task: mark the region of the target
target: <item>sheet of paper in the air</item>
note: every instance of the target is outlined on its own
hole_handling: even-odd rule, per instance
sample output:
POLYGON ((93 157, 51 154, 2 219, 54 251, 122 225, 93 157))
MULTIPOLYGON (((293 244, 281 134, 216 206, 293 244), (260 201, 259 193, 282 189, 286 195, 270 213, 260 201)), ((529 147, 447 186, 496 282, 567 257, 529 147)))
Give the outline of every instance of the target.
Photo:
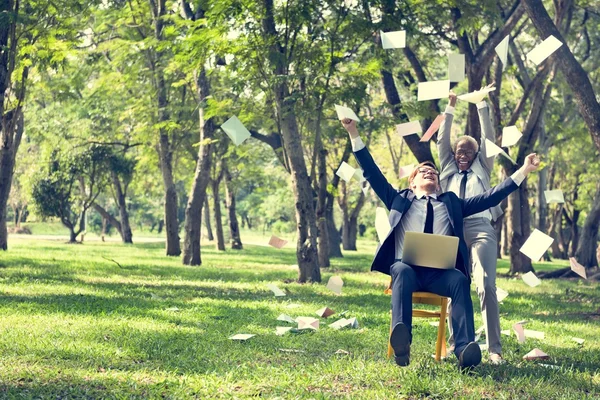
POLYGON ((426 142, 430 140, 432 136, 436 133, 441 125, 441 124, 445 119, 445 114, 439 114, 434 120, 427 130, 423 135, 420 140, 420 142, 426 142))
POLYGON ((326 318, 336 313, 331 309, 327 307, 324 307, 316 311, 316 313, 319 317, 324 318, 326 318))
POLYGON ((465 101, 475 104, 476 104, 480 102, 485 98, 487 94, 495 90, 496 90, 495 86, 490 88, 484 88, 468 93, 458 96, 456 97, 460 100, 465 101))
POLYGON ((275 285, 273 284, 268 284, 267 287, 269 289, 274 293, 275 297, 285 297, 286 295, 286 293, 284 292, 275 285))
POLYGON ((535 348, 534 349, 525 355, 524 354, 523 359, 527 360, 542 359, 548 359, 549 357, 548 355, 539 349, 535 348))
POLYGON ((342 291, 342 288, 344 283, 341 277, 337 276, 333 276, 329 278, 326 288, 330 290, 339 295, 341 295, 342 291))
POLYGON ((497 287, 496 290, 497 300, 498 302, 502 302, 509 294, 508 292, 501 288, 497 287))
POLYGON ((301 330, 307 329, 318 330, 319 326, 319 320, 315 318, 309 317, 299 317, 295 319, 298 324, 298 329, 301 330))
POLYGON ((448 55, 448 73, 450 82, 462 82, 465 78, 465 55, 458 53, 453 53, 448 55))
POLYGON ((493 142, 486 138, 485 141, 485 146, 486 158, 490 158, 499 154, 504 157, 506 158, 514 164, 516 164, 504 150, 503 150, 493 142))
POLYGON ((402 179, 406 177, 409 177, 415 168, 415 165, 413 164, 409 164, 411 165, 404 166, 400 168, 399 169, 399 179, 402 179))
POLYGON ((525 274, 521 275, 522 279, 527 285, 531 287, 535 287, 541 284, 541 282, 537 276, 531 271, 525 274))
POLYGON ((339 120, 348 119, 354 120, 358 122, 359 121, 361 121, 359 119, 353 110, 347 107, 339 105, 335 105, 335 109, 339 120))
POLYGON ((406 41, 406 31, 400 31, 386 32, 380 31, 380 35, 383 49, 389 49, 404 48, 406 41))
POLYGON ((369 187, 370 189, 370 184, 368 182, 364 182, 362 185, 361 189, 365 196, 368 195, 369 187))
POLYGON ((552 35, 547 38, 541 43, 533 48, 528 54, 527 52, 526 58, 531 61, 535 64, 538 65, 555 52, 559 48, 564 44, 552 35))
POLYGON ((280 314, 277 319, 278 321, 282 321, 290 323, 295 323, 296 321, 292 318, 289 316, 285 314, 280 314))
POLYGON ((236 116, 233 116, 221 125, 221 129, 226 133, 236 146, 239 145, 252 135, 250 133, 236 116))
POLYGON ((249 339, 255 336, 255 334, 235 334, 237 335, 230 336, 229 339, 232 340, 237 340, 244 341, 249 339))
POLYGON ((347 182, 349 182, 354 175, 356 171, 357 170, 345 162, 342 162, 338 170, 336 171, 336 175, 340 177, 342 179, 347 182))
POLYGON ((404 123, 396 125, 396 132, 401 136, 405 136, 418 133, 421 133, 422 131, 421 125, 419 121, 412 121, 410 122, 404 123))
POLYGON ((280 249, 285 246, 286 243, 287 245, 287 241, 279 238, 273 235, 272 235, 270 239, 268 244, 276 248, 280 249))
POLYGON ((558 189, 554 189, 556 190, 548 190, 544 191, 544 195, 547 204, 552 203, 563 203, 565 202, 564 197, 562 190, 558 189))
POLYGON ((553 238, 536 229, 532 233, 520 249, 519 251, 524 254, 528 257, 533 261, 539 261, 547 250, 550 247, 554 240, 553 238))
POLYGON ((448 97, 450 90, 450 80, 441 80, 437 81, 420 82, 418 85, 418 101, 422 101, 445 98, 448 97))
POLYGON ((524 333, 525 337, 530 338, 541 340, 543 340, 545 337, 545 333, 540 331, 525 329, 524 328, 524 333))
POLYGON ((391 229, 391 224, 390 226, 388 215, 385 209, 381 207, 377 207, 376 211, 376 215, 375 224, 377 235, 381 244, 384 241, 388 234, 391 229))
POLYGON ((571 270, 580 276, 585 279, 587 279, 587 276, 585 267, 578 263, 576 259, 573 256, 569 258, 571 270))
POLYGON ((506 66, 507 62, 508 51, 509 45, 509 36, 507 35, 495 48, 495 50, 502 63, 503 72, 506 66))
POLYGON ((504 126, 502 134, 502 142, 501 147, 508 147, 513 145, 517 143, 522 136, 522 134, 515 125, 511 126, 505 127, 504 126))
POLYGON ((524 329, 522 325, 517 323, 512 326, 513 330, 514 330, 517 337, 518 343, 524 343, 525 341, 525 334, 524 329))
POLYGON ((357 168, 354 175, 356 176, 359 181, 359 183, 365 182, 366 180, 366 178, 364 176, 364 172, 362 169, 358 168, 357 168))

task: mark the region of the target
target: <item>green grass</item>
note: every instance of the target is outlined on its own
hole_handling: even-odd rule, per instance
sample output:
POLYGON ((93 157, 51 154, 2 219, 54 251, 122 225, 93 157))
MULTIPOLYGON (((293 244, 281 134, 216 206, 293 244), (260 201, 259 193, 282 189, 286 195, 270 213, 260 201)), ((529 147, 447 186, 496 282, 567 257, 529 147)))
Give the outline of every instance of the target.
MULTIPOLYGON (((530 320, 527 328, 546 332, 545 341, 528 339, 525 344, 518 344, 514 337, 503 336, 506 365, 494 366, 484 363, 469 375, 459 372, 453 355, 439 365, 432 359, 436 330, 425 320, 415 320, 411 365, 401 369, 385 357, 389 327, 389 297, 381 293, 389 278, 381 274, 367 272, 375 246, 370 242, 359 242, 359 250, 333 262, 333 267, 323 270, 324 283, 332 274, 341 275, 345 283, 342 297, 328 291, 324 284, 300 285, 290 282, 297 277, 295 253, 290 245, 282 250, 248 244, 243 251, 216 252, 213 245, 203 247, 202 267, 181 266, 180 259, 164 257, 163 243, 144 243, 127 246, 116 243, 87 242, 79 245, 21 238, 11 240, 10 249, 0 257, 0 398, 112 398, 116 399, 147 398, 318 398, 488 398, 501 399, 596 398, 600 397, 599 285, 580 280, 566 281, 543 281, 542 285, 531 289, 519 279, 499 278, 499 286, 511 293, 501 307, 503 330, 522 319, 530 320), (297 316, 313 316, 315 310, 325 306, 359 320, 360 329, 335 331, 324 326, 337 319, 323 320, 320 331, 276 336, 274 327, 287 325, 275 319, 281 313, 297 316), (522 356, 536 346, 552 357, 541 363, 522 360, 522 356), (265 284, 274 283, 291 293, 285 298, 275 298, 265 284), (252 333, 258 335, 244 343, 227 340, 234 333, 252 333), (570 339, 574 336, 587 340, 581 347, 570 339), (347 350, 349 355, 334 354, 339 349, 347 350), (303 352, 283 352, 278 349, 295 349, 303 352), (556 370, 540 364, 556 365, 556 370)), ((538 271, 566 265, 536 264, 538 271)), ((500 274, 509 270, 506 261, 500 262, 500 274)), ((249 242, 262 242, 264 237, 248 238, 249 242)), ((481 315, 476 312, 476 326, 481 326, 481 315)))

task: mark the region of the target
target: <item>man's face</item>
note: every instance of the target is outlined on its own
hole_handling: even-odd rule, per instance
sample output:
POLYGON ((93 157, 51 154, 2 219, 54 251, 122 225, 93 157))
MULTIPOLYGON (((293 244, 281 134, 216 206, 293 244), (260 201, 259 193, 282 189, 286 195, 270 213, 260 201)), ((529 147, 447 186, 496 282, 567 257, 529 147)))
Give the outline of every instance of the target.
POLYGON ((431 194, 435 193, 437 190, 439 185, 438 176, 439 174, 436 169, 428 166, 422 166, 418 168, 418 171, 413 180, 413 187, 421 191, 431 194))
POLYGON ((458 143, 454 157, 459 170, 464 171, 468 170, 471 166, 476 156, 477 150, 473 144, 468 141, 463 141, 458 143))

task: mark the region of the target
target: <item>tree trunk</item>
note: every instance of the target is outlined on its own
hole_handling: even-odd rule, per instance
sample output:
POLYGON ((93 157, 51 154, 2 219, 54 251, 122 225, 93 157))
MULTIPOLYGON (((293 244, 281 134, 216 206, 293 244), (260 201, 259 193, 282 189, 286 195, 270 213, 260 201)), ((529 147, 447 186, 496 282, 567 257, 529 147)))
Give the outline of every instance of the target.
POLYGON ((342 238, 343 248, 344 250, 355 251, 357 250, 356 244, 358 229, 358 224, 356 218, 350 217, 343 225, 342 238))
POLYGON ((115 190, 117 205, 119 209, 120 221, 120 228, 119 232, 121 236, 123 243, 129 244, 133 244, 132 237, 132 233, 130 225, 128 211, 127 212, 126 195, 125 190, 122 186, 118 176, 115 172, 111 172, 111 176, 115 190))
POLYGON ((77 243, 77 234, 79 233, 76 233, 73 227, 68 227, 70 235, 69 236, 69 243, 77 243))
POLYGON ((330 249, 330 243, 328 226, 326 216, 327 186, 327 177, 326 162, 327 150, 321 149, 318 154, 318 180, 318 194, 316 214, 318 226, 318 252, 319 266, 322 268, 330 266, 330 259, 329 255, 330 249))
POLYGON ((92 205, 94 209, 95 210, 100 214, 103 219, 103 220, 107 220, 119 233, 122 237, 121 230, 121 223, 113 216, 109 213, 102 207, 96 203, 94 202, 92 205))
POLYGON ((521 183, 518 190, 514 192, 509 196, 508 207, 508 213, 510 216, 507 227, 509 234, 511 264, 509 274, 524 273, 534 270, 530 259, 519 251, 523 244, 530 235, 530 220, 531 214, 528 199, 527 179, 521 183))
POLYGON ((211 219, 210 214, 210 208, 208 198, 206 194, 203 209, 203 213, 204 223, 207 233, 207 239, 210 241, 214 241, 214 235, 213 235, 211 219))
POLYGON ((328 192, 325 213, 325 217, 328 231, 329 247, 329 258, 342 258, 343 256, 341 249, 341 238, 338 230, 335 224, 333 207, 334 205, 334 198, 332 194, 328 192))
MULTIPOLYGON (((8 246, 7 215, 7 206, 12 184, 16 154, 18 150, 23 132, 23 116, 20 110, 16 110, 3 115, 0 112, 0 250, 7 250, 8 246)), ((3 101, 3 96, 0 96, 0 101, 3 101)))
POLYGON ((591 210, 589 212, 584 223, 581 234, 581 238, 575 254, 575 257, 579 263, 587 268, 591 268, 600 264, 600 260, 597 259, 596 250, 598 246, 598 232, 600 224, 600 186, 597 187, 591 210))
POLYGON ((225 180, 226 206, 228 210, 229 223, 231 246, 232 249, 240 250, 244 248, 241 239, 238 221, 236 213, 235 192, 233 186, 232 177, 225 161, 223 159, 222 164, 225 180))
POLYGON ((222 220, 220 200, 219 188, 221 180, 221 175, 215 179, 211 181, 213 196, 213 205, 215 222, 216 238, 217 239, 216 244, 217 250, 221 251, 225 251, 225 244, 222 220))

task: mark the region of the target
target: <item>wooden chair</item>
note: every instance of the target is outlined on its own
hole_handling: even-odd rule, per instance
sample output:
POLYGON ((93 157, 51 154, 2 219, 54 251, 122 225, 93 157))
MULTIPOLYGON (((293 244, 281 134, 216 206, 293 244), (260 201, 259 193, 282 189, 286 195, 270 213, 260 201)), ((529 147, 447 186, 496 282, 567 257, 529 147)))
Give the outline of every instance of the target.
MULTIPOLYGON (((446 339, 445 335, 448 298, 446 297, 427 292, 414 292, 412 298, 413 304, 426 304, 440 306, 439 311, 433 311, 418 309, 413 309, 413 317, 428 318, 439 318, 437 339, 436 343, 435 360, 439 362, 442 357, 446 357, 446 339)), ((388 346, 387 357, 390 358, 394 353, 392 348, 388 340, 388 346)), ((392 293, 391 284, 391 280, 387 289, 385 289, 384 294, 391 295, 392 293)), ((390 335, 393 328, 391 321, 390 323, 390 335)))

